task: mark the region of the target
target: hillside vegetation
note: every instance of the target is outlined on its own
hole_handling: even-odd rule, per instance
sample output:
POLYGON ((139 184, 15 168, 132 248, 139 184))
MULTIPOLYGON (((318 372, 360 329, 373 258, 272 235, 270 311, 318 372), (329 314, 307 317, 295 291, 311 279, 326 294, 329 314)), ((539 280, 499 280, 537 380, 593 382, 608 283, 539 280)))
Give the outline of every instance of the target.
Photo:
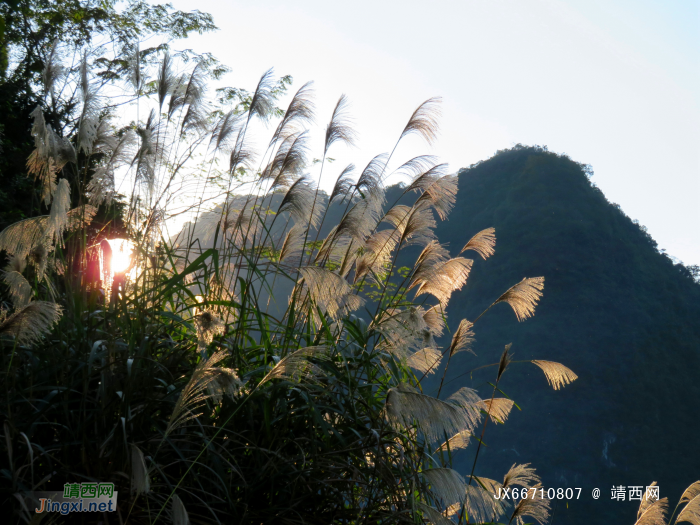
MULTIPOLYGON (((546 289, 536 316, 516 326, 503 322, 510 313, 506 308, 495 309, 479 322, 474 349, 478 357, 460 353, 448 373, 448 393, 462 386, 478 387, 491 380, 488 368, 468 374, 471 369, 494 361, 494 353, 510 342, 515 361, 537 358, 564 362, 578 373, 579 381, 553 394, 537 371, 526 366, 502 382, 504 392, 514 398, 523 411, 514 410, 505 426, 487 436, 483 463, 495 472, 516 462, 533 462, 547 487, 583 487, 585 498, 566 507, 553 501, 553 523, 584 523, 591 513, 624 522, 636 511, 637 502, 610 501, 611 486, 649 485, 655 480, 672 502, 697 476, 700 466, 697 444, 700 427, 697 404, 700 397, 700 289, 689 270, 659 252, 653 239, 602 194, 585 173, 585 166, 541 148, 517 146, 460 172, 458 200, 449 221, 438 224, 436 234, 455 251, 469 234, 493 225, 498 240, 495 255, 486 262, 476 257, 472 277, 461 294, 454 296, 450 311, 452 318, 474 318, 505 285, 528 275, 545 275, 546 289), (592 488, 601 488, 600 501, 591 500, 592 488)), ((457 470, 469 470, 472 460, 467 450, 456 454, 457 470)))

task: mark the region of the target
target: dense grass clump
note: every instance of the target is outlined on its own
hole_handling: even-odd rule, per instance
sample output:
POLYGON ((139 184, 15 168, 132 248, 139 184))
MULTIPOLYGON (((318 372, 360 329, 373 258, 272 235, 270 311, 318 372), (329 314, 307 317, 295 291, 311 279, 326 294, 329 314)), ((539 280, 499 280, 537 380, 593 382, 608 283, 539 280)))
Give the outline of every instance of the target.
MULTIPOLYGON (((76 136, 59 137, 45 121, 40 107, 33 113, 36 149, 29 162, 49 213, 14 224, 0 234, 0 248, 11 258, 3 277, 10 294, 0 322, 3 382, 0 409, 3 420, 2 507, 12 509, 13 521, 35 521, 33 490, 61 490, 65 482, 113 482, 119 492, 117 515, 99 517, 113 523, 418 523, 467 523, 547 521, 550 501, 539 492, 517 502, 493 498, 501 488, 539 488, 539 479, 530 465, 514 465, 499 482, 477 475, 477 460, 488 422, 504 423, 515 403, 500 392, 499 383, 512 361, 509 345, 492 365, 493 382, 485 395, 465 387, 446 398, 440 394, 453 355, 469 350, 478 318, 447 323, 450 296, 464 286, 473 263, 461 254, 474 251, 485 260, 495 251, 494 229, 470 232, 460 252, 453 257, 435 236, 436 219, 445 220, 455 202, 458 181, 430 156, 415 156, 397 169, 410 179, 403 192, 413 202, 386 206, 384 188, 392 155, 379 155, 356 177, 351 166, 342 171, 331 194, 325 197, 308 175, 307 124, 315 117, 309 84, 297 91, 257 164, 245 138, 253 121, 275 115, 275 101, 290 81, 275 82, 270 72, 233 107, 212 106, 205 97, 207 80, 200 66, 178 76, 166 54, 149 84, 138 81, 144 71, 134 71, 142 118, 115 130, 109 113, 102 110, 85 61, 80 67, 76 85, 83 108, 76 136), (475 450, 473 467, 466 477, 450 468, 453 452, 468 445, 475 450), (440 369, 443 375, 436 397, 421 391, 421 380, 440 369), (398 252, 413 245, 420 253, 411 267, 397 267, 398 252), (168 234, 169 221, 182 212, 191 212, 191 221, 177 234, 168 234), (104 221, 103 206, 121 202, 114 224, 104 221), (342 208, 341 220, 323 227, 332 204, 342 208), (116 243, 113 228, 130 243, 116 243)), ((523 279, 489 302, 510 304, 518 320, 532 316, 545 284, 542 277, 523 279)), ((332 147, 354 141, 342 96, 326 128, 321 173, 332 147)), ((434 140, 439 100, 429 99, 412 114, 398 141, 412 133, 434 140)), ((575 373, 559 363, 534 360, 555 390, 576 379, 575 373)), ((67 523, 97 521, 93 514, 49 517, 67 523)), ((658 515, 666 501, 645 501, 658 515)))

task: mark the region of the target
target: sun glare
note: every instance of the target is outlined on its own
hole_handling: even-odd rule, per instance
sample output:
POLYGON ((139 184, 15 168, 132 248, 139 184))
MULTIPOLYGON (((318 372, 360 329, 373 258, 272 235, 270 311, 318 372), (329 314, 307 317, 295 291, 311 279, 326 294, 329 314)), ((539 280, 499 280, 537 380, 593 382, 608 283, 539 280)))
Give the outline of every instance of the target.
POLYGON ((129 267, 131 263, 131 257, 133 249, 133 243, 126 239, 112 239, 108 241, 112 250, 111 269, 113 273, 121 273, 126 271, 129 267))

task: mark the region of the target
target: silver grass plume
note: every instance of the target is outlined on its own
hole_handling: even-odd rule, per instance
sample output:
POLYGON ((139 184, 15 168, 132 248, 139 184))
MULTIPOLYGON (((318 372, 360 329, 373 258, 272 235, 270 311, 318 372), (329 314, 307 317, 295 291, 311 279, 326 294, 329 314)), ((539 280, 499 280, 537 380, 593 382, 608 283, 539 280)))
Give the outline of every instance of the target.
MULTIPOLYGON (((404 191, 405 194, 411 191, 417 191, 424 192, 439 179, 445 177, 448 165, 445 163, 440 164, 434 164, 414 176, 412 182, 404 191)), ((420 165, 423 161, 423 157, 417 157, 410 161, 420 165), (422 159, 417 162, 416 159, 422 159)), ((412 163, 409 167, 413 167, 412 163)))
POLYGON ((89 226, 97 213, 98 209, 96 207, 89 204, 85 204, 69 210, 67 214, 68 220, 65 231, 69 232, 89 226))
POLYGON ((261 179, 274 179, 269 191, 283 186, 287 187, 291 185, 295 179, 300 176, 307 165, 308 137, 306 130, 288 136, 283 142, 272 160, 261 174, 261 179))
POLYGON ((447 305, 451 296, 454 291, 459 290, 465 285, 471 270, 473 262, 471 259, 466 259, 461 257, 457 257, 448 260, 431 268, 424 277, 416 292, 416 296, 427 294, 433 295, 442 305, 447 305))
POLYGON ((239 129, 236 135, 233 148, 231 151, 229 158, 229 173, 233 175, 237 169, 241 168, 245 169, 250 167, 255 158, 255 151, 247 146, 246 141, 247 134, 244 131, 244 129, 239 129))
POLYGON ((309 266, 299 268, 312 301, 332 318, 337 320, 364 305, 364 300, 353 292, 352 288, 341 276, 321 267, 309 266))
POLYGON ((459 391, 446 401, 441 400, 419 393, 405 385, 388 390, 384 412, 385 416, 391 425, 396 428, 402 425, 409 426, 417 424, 423 433, 430 442, 435 442, 443 438, 445 434, 452 435, 462 431, 472 431, 480 419, 480 400, 473 391, 463 392, 459 391))
POLYGON ((155 167, 157 151, 156 141, 154 140, 158 126, 155 114, 155 110, 152 109, 146 121, 145 126, 138 126, 136 130, 140 141, 140 146, 131 164, 136 166, 136 181, 146 186, 151 192, 155 182, 155 167))
POLYGON ((174 408, 164 435, 166 436, 188 421, 202 415, 201 408, 208 399, 213 397, 215 401, 220 400, 220 392, 229 387, 228 394, 234 396, 243 385, 233 370, 215 366, 227 356, 225 351, 214 352, 208 359, 201 359, 187 384, 183 389, 174 408))
POLYGON ((441 353, 437 348, 431 347, 427 347, 417 351, 406 359, 406 364, 421 373, 426 374, 434 373, 439 366, 439 363, 442 357, 441 353))
POLYGON ((498 423, 504 423, 507 419, 514 404, 513 400, 506 398, 495 398, 493 399, 483 400, 486 406, 485 410, 494 421, 498 423))
POLYGON ((332 191, 329 198, 329 206, 337 197, 345 198, 350 192, 353 186, 352 175, 355 169, 355 165, 352 163, 345 167, 336 180, 332 191))
MULTIPOLYGON (((668 498, 663 498, 654 502, 645 509, 638 518, 634 525, 666 525, 665 515, 666 515, 668 508, 668 498)), ((676 522, 680 521, 680 514, 676 522)))
POLYGON ((33 119, 32 134, 34 138, 35 149, 27 160, 27 169, 29 174, 40 180, 42 187, 42 198, 45 205, 49 205, 56 186, 55 180, 57 174, 67 162, 73 162, 77 159, 72 145, 68 140, 58 136, 50 126, 46 124, 41 108, 37 107, 31 114, 33 119))
POLYGON ((441 220, 445 220, 454 206, 458 189, 458 180, 456 175, 447 175, 437 179, 429 185, 417 200, 415 205, 419 205, 426 203, 433 207, 441 220))
POLYGON ((435 453, 447 450, 455 450, 462 449, 467 447, 470 441, 472 434, 470 431, 461 431, 456 434, 440 445, 435 451, 435 453))
POLYGON ((542 290, 544 287, 544 277, 538 277, 534 278, 525 278, 520 282, 510 288, 493 303, 506 302, 511 306, 518 320, 522 321, 534 315, 535 308, 537 303, 542 296, 542 290))
POLYGON ((196 316, 195 316, 194 320, 197 332, 198 344, 200 348, 205 347, 211 343, 214 336, 223 334, 225 330, 225 323, 210 310, 206 309, 196 316))
POLYGON ((141 63, 140 42, 137 41, 132 47, 132 53, 129 58, 130 76, 130 81, 137 95, 138 95, 141 89, 143 82, 141 71, 141 63))
POLYGON ((69 218, 68 214, 70 209, 70 185, 67 179, 64 178, 59 181, 51 207, 47 227, 45 234, 49 239, 53 239, 52 244, 62 244, 63 234, 69 226, 69 218))
MULTIPOLYGON (((340 258, 339 259, 340 267, 337 273, 346 279, 354 264, 356 263, 361 245, 356 239, 350 239, 348 243, 344 246, 341 244, 335 244, 339 249, 343 250, 340 258)), ((333 253, 331 250, 330 260, 333 260, 333 253)))
POLYGON ((273 69, 268 69, 262 76, 259 81, 255 91, 253 94, 248 112, 248 121, 256 114, 261 120, 266 121, 271 117, 274 109, 274 105, 275 97, 273 92, 274 84, 273 69))
POLYGON ((441 337, 444 331, 447 315, 440 305, 435 305, 425 311, 423 318, 428 328, 435 337, 441 337))
MULTIPOLYGON (((652 492, 647 490, 644 494, 640 503, 637 515, 638 520, 650 506, 658 500, 652 492)), ((650 488, 651 487, 657 486, 657 482, 655 481, 650 484, 650 488)))
POLYGON ((562 387, 575 381, 578 377, 574 372, 560 363, 538 360, 530 361, 539 367, 544 373, 548 383, 555 391, 562 387))
POLYGON ((505 347, 504 351, 501 356, 499 363, 497 376, 497 380, 499 380, 507 368, 511 361, 510 348, 512 347, 512 343, 508 343, 505 347))
POLYGON ((377 187, 363 198, 356 201, 338 224, 331 241, 332 243, 345 236, 349 236, 359 243, 364 243, 366 239, 374 229, 379 222, 381 210, 384 203, 384 192, 382 188, 377 187))
POLYGON ((324 157, 333 143, 340 141, 351 146, 355 144, 356 138, 356 134, 351 125, 348 115, 348 103, 346 95, 344 93, 339 99, 334 109, 331 120, 327 126, 325 135, 324 150, 324 157))
POLYGON ((206 77, 206 71, 201 67, 201 63, 198 63, 191 73, 187 84, 185 90, 183 101, 183 107, 187 105, 187 108, 181 122, 181 135, 189 132, 204 133, 209 130, 209 123, 205 105, 206 77))
POLYGON ((135 445, 131 443, 131 464, 132 468, 131 475, 131 481, 132 491, 138 495, 150 492, 150 479, 149 472, 146 466, 143 452, 135 445))
MULTIPOLYGON (((13 269, 13 264, 10 264, 3 273, 3 280, 8 285, 10 294, 11 300, 15 308, 22 308, 28 305, 31 299, 32 293, 32 287, 23 275, 22 276, 21 270, 13 269)), ((18 260, 15 256, 12 260, 18 260)))
MULTIPOLYGON (((533 519, 542 525, 546 524, 549 518, 550 507, 551 503, 549 499, 541 497, 537 495, 537 490, 535 490, 533 495, 519 501, 511 515, 510 522, 515 520, 518 525, 524 525, 524 517, 527 516, 533 519)), ((536 486, 532 488, 540 488, 540 486, 536 486)))
POLYGON ((473 323, 463 318, 455 332, 452 339, 449 350, 449 355, 451 356, 462 351, 467 351, 475 355, 470 346, 474 341, 474 332, 472 331, 473 323))
POLYGON ((157 89, 159 105, 159 111, 161 111, 166 97, 173 92, 176 85, 176 78, 172 71, 172 60, 168 52, 166 51, 158 69, 157 84, 157 89))
POLYGON ((495 253, 495 247, 496 241, 495 232, 495 228, 488 228, 481 231, 472 237, 459 253, 462 253, 468 250, 476 251, 484 260, 495 253))
POLYGON ((42 71, 42 79, 45 92, 51 94, 52 98, 54 95, 55 82, 64 75, 65 69, 60 61, 58 50, 59 40, 55 39, 52 45, 47 58, 46 59, 44 68, 42 71))
POLYGON ((401 232, 401 237, 400 244, 405 246, 414 245, 421 245, 425 246, 436 238, 435 234, 433 230, 437 225, 433 215, 432 211, 425 201, 419 202, 420 198, 405 216, 402 222, 398 227, 401 232))
POLYGON ((389 270, 388 266, 392 258, 392 254, 400 239, 400 233, 395 229, 385 229, 373 233, 367 240, 364 247, 364 252, 357 262, 354 280, 356 282, 369 274, 370 277, 373 281, 375 275, 381 278, 386 276, 389 270))
POLYGON ((438 120, 441 114, 440 107, 441 97, 434 97, 425 101, 415 110, 401 134, 399 141, 406 136, 413 133, 420 135, 428 144, 432 144, 436 140, 439 127, 438 120))
MULTIPOLYGON (((393 171, 392 175, 396 175, 402 177, 406 177, 412 181, 412 182, 422 174, 429 170, 433 167, 437 165, 438 157, 431 155, 419 155, 407 161, 393 171)), ((406 193, 407 189, 403 192, 406 193)))
POLYGON ((356 187, 364 199, 366 194, 374 192, 377 188, 381 187, 381 176, 385 169, 389 154, 381 153, 372 158, 362 172, 356 183, 356 187))
POLYGON ((285 140, 289 134, 293 134, 297 132, 296 123, 309 123, 313 121, 315 117, 315 107, 313 101, 313 91, 311 81, 306 83, 296 92, 281 121, 275 131, 269 145, 271 146, 279 140, 285 140))
POLYGON ((536 473, 534 468, 531 468, 529 463, 518 465, 514 463, 504 477, 504 480, 502 484, 504 488, 508 488, 518 486, 525 488, 531 488, 541 483, 540 477, 536 473))
POLYGON ((380 333, 384 339, 377 347, 392 354, 402 362, 409 358, 412 349, 420 349, 430 345, 432 340, 423 317, 424 310, 420 307, 410 307, 404 310, 395 309, 387 311, 377 322, 373 322, 369 329, 380 333))
POLYGON ((9 254, 23 259, 27 257, 34 248, 45 240, 44 235, 48 221, 48 216, 39 216, 16 222, 4 229, 0 234, 0 250, 4 250, 9 254))
POLYGON ((437 500, 441 500, 444 506, 448 507, 453 504, 464 500, 467 486, 462 476, 455 470, 448 468, 432 468, 423 470, 422 476, 430 486, 430 490, 437 500))
MULTIPOLYGON (((87 188, 90 204, 97 205, 104 203, 108 205, 112 203, 117 193, 115 185, 115 170, 129 162, 134 155, 134 148, 137 142, 137 134, 130 128, 119 137, 113 134, 110 139, 100 140, 99 132, 95 147, 104 154, 104 158, 93 174, 87 188)), ((101 120, 100 127, 107 126, 106 120, 101 120)))
POLYGON ((278 362, 264 377, 259 384, 259 386, 273 379, 284 379, 296 382, 315 382, 326 375, 324 371, 318 366, 310 361, 311 358, 319 360, 326 361, 330 359, 330 348, 322 345, 302 348, 292 352, 278 362))
POLYGON ((19 344, 30 345, 38 341, 46 334, 50 332, 53 327, 58 321, 62 314, 62 307, 54 303, 43 301, 33 301, 22 308, 17 310, 10 316, 0 323, 0 335, 5 336, 12 336, 19 344))
POLYGON ((241 115, 237 115, 232 109, 219 119, 212 132, 210 141, 210 145, 214 143, 214 151, 216 152, 229 147, 232 140, 235 140, 234 134, 241 129, 242 119, 241 115))
POLYGON ((171 501, 171 507, 172 525, 190 525, 190 522, 188 514, 181 500, 177 494, 173 494, 171 501))
POLYGON ((340 197, 344 199, 350 192, 353 187, 353 177, 352 175, 355 170, 355 164, 348 164, 340 173, 335 181, 330 197, 328 199, 328 205, 330 206, 331 202, 340 197))
POLYGON ((696 481, 687 488, 682 495, 679 501, 679 505, 690 502, 693 499, 700 494, 700 481, 696 481))
POLYGON ((280 249, 279 261, 289 266, 298 266, 302 257, 304 246, 304 242, 306 235, 306 229, 304 225, 295 224, 286 234, 282 245, 280 249))
POLYGON ((286 193, 278 209, 278 214, 288 211, 296 224, 304 225, 308 224, 310 228, 317 228, 319 224, 321 214, 323 210, 321 205, 314 206, 315 190, 312 183, 303 176, 294 182, 286 193))
POLYGON ((87 56, 84 56, 81 62, 80 69, 80 87, 82 103, 82 109, 79 123, 78 136, 78 149, 88 154, 92 153, 94 143, 97 137, 97 132, 99 120, 100 101, 94 87, 90 81, 88 74, 87 56))
POLYGON ((424 519, 428 519, 426 520, 433 525, 454 525, 454 522, 443 515, 435 508, 421 502, 417 502, 417 506, 423 514, 424 519))
POLYGON ((679 514, 676 523, 683 522, 688 522, 694 525, 700 525, 700 480, 691 485, 683 494, 680 500, 679 505, 687 504, 679 514))
POLYGON ((486 523, 491 521, 493 517, 498 517, 504 514, 506 509, 506 504, 503 500, 495 499, 501 484, 491 479, 474 476, 474 478, 478 482, 467 486, 465 504, 467 513, 470 521, 474 523, 486 523))

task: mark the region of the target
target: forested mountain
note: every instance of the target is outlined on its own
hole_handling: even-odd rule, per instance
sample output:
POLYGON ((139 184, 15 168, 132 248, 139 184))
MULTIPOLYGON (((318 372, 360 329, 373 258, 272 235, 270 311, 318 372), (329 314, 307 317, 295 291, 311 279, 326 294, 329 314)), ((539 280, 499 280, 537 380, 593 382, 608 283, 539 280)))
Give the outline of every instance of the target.
MULTIPOLYGON (((639 501, 611 501, 612 486, 645 486, 657 481, 672 510, 684 489, 700 474, 700 454, 697 447, 700 430, 700 289, 689 270, 659 252, 652 238, 593 186, 581 164, 539 148, 517 146, 460 172, 457 204, 448 221, 439 224, 437 235, 454 256, 474 233, 488 227, 496 228, 496 254, 484 262, 478 256, 466 287, 453 296, 448 313, 451 328, 463 318, 473 320, 506 289, 524 277, 545 276, 544 295, 534 317, 518 324, 507 306, 499 304, 475 324, 476 342, 473 347, 478 357, 465 353, 457 354, 449 370, 443 397, 462 386, 483 387, 495 378, 495 368, 468 371, 497 360, 505 344, 513 343, 514 360, 541 359, 562 362, 580 377, 561 391, 551 391, 538 369, 530 363, 513 363, 499 385, 523 410, 514 410, 506 424, 487 428, 478 470, 497 480, 514 463, 531 462, 541 474, 546 487, 582 487, 581 500, 556 504, 552 523, 634 523, 639 501), (590 492, 596 487, 601 490, 600 500, 594 501, 590 492)), ((466 450, 456 452, 457 466, 464 475, 471 471, 475 446, 475 439, 466 450)), ((437 385, 440 374, 431 377, 431 385, 437 385)))
MULTIPOLYGON (((517 146, 460 172, 456 205, 446 221, 438 221, 437 236, 454 257, 473 234, 494 226, 497 239, 495 255, 485 260, 473 253, 474 265, 465 288, 453 294, 446 314, 452 332, 463 318, 473 321, 501 294, 524 277, 545 277, 544 293, 534 317, 518 323, 510 307, 500 303, 475 323, 474 355, 464 351, 453 357, 440 398, 444 399, 464 385, 478 390, 482 397, 490 394, 497 369, 483 366, 497 362, 505 344, 512 343, 513 361, 498 385, 522 410, 514 409, 504 425, 488 424, 475 473, 499 481, 513 464, 531 463, 542 477, 545 488, 581 488, 579 500, 553 502, 553 524, 634 523, 640 501, 612 501, 612 487, 646 486, 657 481, 672 510, 684 489, 698 478, 700 471, 698 402, 700 398, 700 285, 694 281, 694 268, 688 269, 659 252, 653 239, 614 204, 610 203, 589 178, 587 167, 538 147, 517 146), (561 362, 580 377, 562 390, 553 391, 538 368, 527 361, 534 359, 561 362), (599 500, 592 499, 593 488, 601 489, 599 500)), ((292 283, 279 278, 268 312, 274 316, 283 314, 292 283)), ((456 468, 464 475, 471 473, 477 441, 473 438, 468 448, 454 452, 456 468)), ((333 204, 322 229, 321 238, 339 221, 346 206, 333 204)), ((435 396, 443 372, 442 368, 422 382, 425 393, 435 396)), ((412 202, 410 195, 401 197, 404 189, 395 185, 386 191, 387 207, 401 200, 412 202)), ((412 266, 420 248, 415 247, 402 251, 398 263, 412 266)), ((367 320, 374 308, 368 305, 368 311, 356 313, 367 320)), ((268 295, 260 289, 261 304, 267 304, 268 295)), ((279 193, 273 201, 273 209, 283 197, 279 193)), ((450 333, 441 343, 448 346, 450 333)))

